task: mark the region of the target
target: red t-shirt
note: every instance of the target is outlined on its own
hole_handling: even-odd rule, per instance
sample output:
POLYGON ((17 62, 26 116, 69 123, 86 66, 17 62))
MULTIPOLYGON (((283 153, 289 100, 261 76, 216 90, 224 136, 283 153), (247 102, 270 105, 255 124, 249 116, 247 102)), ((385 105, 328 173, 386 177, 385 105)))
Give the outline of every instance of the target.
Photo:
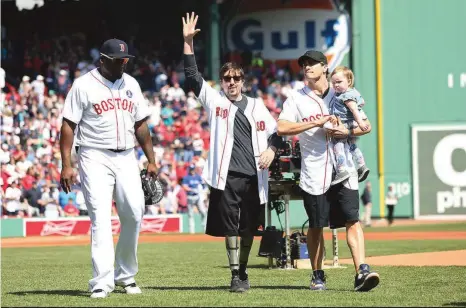
POLYGON ((187 194, 184 188, 181 188, 177 194, 176 196, 177 198, 178 205, 181 207, 186 207, 187 205, 187 194))
POLYGON ((22 180, 21 182, 22 186, 25 190, 27 190, 31 189, 35 180, 35 177, 31 175, 26 175, 22 180))
POLYGON ((49 171, 50 176, 50 180, 53 180, 57 182, 60 182, 60 172, 58 172, 58 170, 57 166, 53 163, 49 163, 47 166, 49 171))
POLYGON ((64 212, 68 215, 79 215, 79 211, 74 205, 70 204, 66 204, 64 208, 64 212))
POLYGON ((155 132, 163 135, 167 130, 167 127, 162 123, 164 122, 160 122, 159 126, 154 126, 154 130, 155 132))
POLYGON ((181 179, 185 176, 186 176, 188 172, 187 171, 187 164, 183 164, 185 165, 177 165, 176 170, 177 180, 181 179))
POLYGON ((180 123, 175 123, 174 126, 175 135, 178 137, 184 137, 186 136, 185 127, 180 123))
POLYGON ((19 150, 15 149, 14 151, 13 149, 13 153, 12 156, 17 160, 21 158, 21 157, 25 157, 25 152, 23 150, 19 150))
POLYGON ((3 180, 3 184, 2 188, 4 192, 5 192, 9 185, 8 183, 8 179, 10 176, 7 172, 3 172, 2 170, 1 175, 1 176, 3 180))
POLYGON ((163 135, 164 139, 167 143, 167 145, 169 145, 174 142, 175 137, 175 133, 172 131, 166 131, 163 135))
POLYGON ((198 123, 197 123, 193 125, 190 130, 190 135, 196 134, 196 133, 200 134, 203 131, 201 125, 198 123))

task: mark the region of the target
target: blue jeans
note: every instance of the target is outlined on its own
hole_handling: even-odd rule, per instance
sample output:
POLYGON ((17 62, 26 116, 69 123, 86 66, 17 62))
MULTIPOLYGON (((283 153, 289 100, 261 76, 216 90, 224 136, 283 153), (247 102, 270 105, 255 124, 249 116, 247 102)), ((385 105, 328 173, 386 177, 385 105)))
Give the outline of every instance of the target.
POLYGON ((188 211, 189 227, 190 233, 195 233, 194 211, 194 207, 197 207, 199 213, 200 213, 202 221, 203 230, 205 230, 207 219, 207 213, 206 209, 204 205, 204 200, 199 196, 201 195, 189 195, 187 196, 188 202, 188 211))
POLYGON ((184 155, 184 162, 191 162, 194 156, 194 154, 192 150, 185 150, 184 155))

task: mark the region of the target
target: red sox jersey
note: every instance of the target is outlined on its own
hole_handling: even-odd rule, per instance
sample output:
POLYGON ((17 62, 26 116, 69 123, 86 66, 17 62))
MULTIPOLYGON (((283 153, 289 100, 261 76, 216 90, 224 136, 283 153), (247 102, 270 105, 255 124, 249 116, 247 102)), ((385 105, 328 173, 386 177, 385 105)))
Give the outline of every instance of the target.
MULTIPOLYGON (((300 180, 300 187, 309 194, 316 195, 322 195, 329 189, 332 179, 334 156, 333 158, 332 144, 328 137, 324 128, 316 127, 299 134, 300 147, 302 158, 302 164, 300 180)), ((304 122, 313 121, 320 118, 325 115, 329 115, 329 106, 335 97, 334 89, 330 89, 326 97, 322 99, 306 86, 298 91, 292 91, 290 95, 284 103, 279 119, 297 123, 304 122)), ((348 145, 345 145, 349 171, 352 175, 349 180, 344 182, 345 187, 352 189, 358 189, 358 182, 351 155, 348 145)))
MULTIPOLYGON (((210 134, 210 148, 207 161, 203 170, 203 177, 208 185, 217 189, 221 190, 225 189, 228 172, 234 140, 234 123, 235 117, 238 107, 229 101, 225 94, 214 89, 204 80, 198 97, 203 106, 209 114, 210 134)), ((261 203, 266 203, 268 198, 268 169, 259 169, 259 160, 260 154, 268 148, 268 139, 272 134, 276 132, 276 122, 264 104, 252 98, 247 97, 248 103, 244 113, 251 126, 252 143, 257 171, 259 195, 261 203)))
POLYGON ((76 145, 107 149, 129 149, 135 147, 134 132, 135 122, 142 120, 150 115, 147 103, 142 94, 141 89, 137 81, 126 73, 113 83, 104 78, 96 68, 75 80, 66 98, 62 116, 78 125, 76 145))

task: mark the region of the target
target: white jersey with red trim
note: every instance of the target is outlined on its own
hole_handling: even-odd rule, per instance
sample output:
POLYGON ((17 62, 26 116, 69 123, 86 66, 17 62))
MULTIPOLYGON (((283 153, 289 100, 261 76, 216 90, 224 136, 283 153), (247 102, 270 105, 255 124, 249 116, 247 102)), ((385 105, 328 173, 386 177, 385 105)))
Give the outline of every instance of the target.
MULTIPOLYGON (((238 109, 225 95, 225 94, 214 89, 204 80, 202 86, 198 99, 209 114, 210 134, 210 148, 207 161, 203 170, 203 177, 207 184, 214 188, 221 190, 225 189, 234 140, 234 125, 235 115, 238 109)), ((247 96, 248 103, 244 113, 251 126, 252 140, 252 144, 255 158, 258 180, 259 196, 262 203, 266 203, 268 198, 268 169, 263 170, 259 168, 259 155, 268 148, 268 139, 276 130, 277 125, 275 120, 270 113, 265 104, 247 96)))
POLYGON ((136 79, 124 73, 122 77, 113 83, 104 78, 96 68, 75 80, 66 98, 63 111, 63 117, 77 124, 78 126, 76 145, 95 148, 119 150, 130 149, 135 146, 134 131, 135 122, 142 120, 150 115, 149 108, 136 79))
MULTIPOLYGON (((329 189, 332 178, 334 155, 332 149, 332 143, 327 136, 324 128, 316 127, 299 134, 299 141, 302 159, 300 182, 300 187, 309 194, 316 195, 322 195, 329 189)), ((299 90, 291 92, 290 95, 284 103, 279 119, 298 123, 312 121, 329 114, 329 106, 335 96, 334 90, 331 88, 323 100, 307 87, 305 87, 299 90)), ((349 170, 352 175, 349 180, 344 182, 344 186, 350 189, 358 189, 358 181, 348 144, 345 144, 349 170)))

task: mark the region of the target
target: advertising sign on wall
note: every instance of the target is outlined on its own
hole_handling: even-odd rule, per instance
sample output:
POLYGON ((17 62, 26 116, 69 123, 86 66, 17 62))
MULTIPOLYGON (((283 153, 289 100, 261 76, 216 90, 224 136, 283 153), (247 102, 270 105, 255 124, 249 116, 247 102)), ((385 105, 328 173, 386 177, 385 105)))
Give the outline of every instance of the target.
POLYGON ((414 194, 414 215, 416 219, 466 219, 466 124, 456 125, 417 125, 412 127, 413 182, 414 194))
POLYGON ((340 11, 337 0, 299 1, 256 1, 245 1, 241 8, 241 12, 232 18, 227 24, 226 38, 228 51, 244 51, 261 52, 263 58, 270 60, 295 60, 306 51, 310 49, 316 49, 324 52, 329 60, 329 65, 331 70, 341 62, 344 56, 350 50, 351 34, 349 15, 344 11, 340 11))
MULTIPOLYGON (((59 218, 55 219, 37 218, 27 218, 22 221, 25 229, 24 236, 65 236, 86 235, 90 234, 91 224, 89 217, 78 217, 76 218, 59 218)), ((141 230, 140 233, 156 233, 173 232, 178 233, 182 232, 182 219, 181 215, 159 215, 157 216, 144 216, 141 226, 141 230)), ((111 223, 112 225, 112 233, 115 235, 120 233, 120 222, 118 217, 112 217, 111 223)))

